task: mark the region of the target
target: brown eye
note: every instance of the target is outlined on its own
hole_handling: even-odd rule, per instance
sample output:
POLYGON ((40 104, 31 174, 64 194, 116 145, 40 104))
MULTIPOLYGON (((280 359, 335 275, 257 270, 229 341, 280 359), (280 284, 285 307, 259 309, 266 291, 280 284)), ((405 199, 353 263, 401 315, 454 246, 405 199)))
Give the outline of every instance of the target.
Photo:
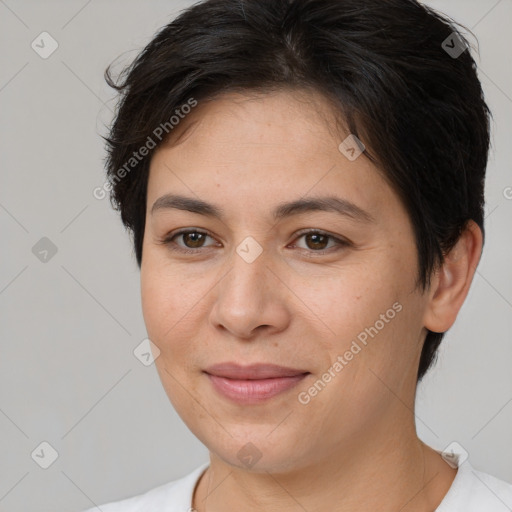
POLYGON ((304 236, 309 249, 320 250, 326 249, 325 248, 328 243, 330 237, 326 235, 315 233, 309 233, 304 236))
POLYGON ((298 244, 297 247, 301 248, 311 253, 315 253, 322 254, 330 251, 330 249, 340 249, 351 245, 348 241, 335 237, 334 236, 324 232, 316 230, 310 230, 305 232, 299 233, 297 240, 304 239, 305 247, 301 247, 298 244))
POLYGON ((210 246, 205 245, 205 240, 212 237, 205 232, 195 229, 189 229, 187 230, 183 230, 170 235, 161 242, 167 246, 172 250, 185 253, 200 253, 202 249, 210 246), (179 244, 176 240, 183 242, 179 244))
POLYGON ((187 232, 180 235, 185 244, 189 248, 197 248, 202 247, 205 239, 206 235, 200 232, 187 232))

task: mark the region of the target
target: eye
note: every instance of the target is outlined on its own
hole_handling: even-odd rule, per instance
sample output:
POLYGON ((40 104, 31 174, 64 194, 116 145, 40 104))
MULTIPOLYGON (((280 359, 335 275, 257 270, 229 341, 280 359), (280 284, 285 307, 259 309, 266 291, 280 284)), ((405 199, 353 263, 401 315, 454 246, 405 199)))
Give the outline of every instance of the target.
MULTIPOLYGON (((187 254, 197 254, 201 252, 200 250, 209 247, 205 245, 205 240, 208 238, 214 239, 206 232, 198 229, 185 229, 170 234, 158 243, 160 243, 168 246, 171 250, 187 254), (181 240, 181 244, 174 240, 181 240)), ((294 240, 304 238, 307 247, 298 247, 312 253, 320 255, 331 251, 334 247, 336 250, 352 245, 347 241, 339 238, 322 231, 313 229, 309 229, 298 233, 299 237, 294 240), (329 248, 329 241, 331 244, 329 248)), ((218 245, 214 243, 209 246, 218 245)))
POLYGON ((341 239, 322 231, 311 229, 309 230, 300 232, 297 240, 303 238, 306 245, 305 249, 315 253, 323 254, 330 251, 333 247, 338 249, 351 245, 348 241, 341 239), (329 248, 329 242, 333 243, 329 248))
POLYGON ((169 246, 173 250, 185 253, 197 253, 199 248, 200 249, 204 247, 204 242, 206 238, 213 238, 203 231, 196 229, 189 229, 183 230, 171 234, 164 239, 161 243, 169 246), (181 245, 174 241, 176 239, 181 240, 185 245, 181 245))

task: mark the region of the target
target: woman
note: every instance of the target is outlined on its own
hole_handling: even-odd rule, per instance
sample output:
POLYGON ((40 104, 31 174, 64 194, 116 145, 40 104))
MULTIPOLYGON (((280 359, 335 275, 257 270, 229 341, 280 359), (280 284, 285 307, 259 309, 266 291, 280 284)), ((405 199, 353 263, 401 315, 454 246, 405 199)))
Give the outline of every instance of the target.
POLYGON ((108 82, 123 94, 108 140, 108 189, 125 225, 131 230, 141 278, 143 312, 156 365, 169 399, 188 427, 210 451, 210 461, 183 478, 128 499, 102 506, 103 512, 151 510, 215 512, 237 510, 264 511, 500 511, 512 508, 512 486, 477 470, 451 446, 442 454, 422 442, 416 434, 414 410, 416 386, 433 362, 444 332, 452 325, 468 293, 483 247, 483 187, 489 142, 489 113, 466 41, 449 20, 413 0, 206 0, 188 9, 156 35, 116 85, 107 73, 108 82))

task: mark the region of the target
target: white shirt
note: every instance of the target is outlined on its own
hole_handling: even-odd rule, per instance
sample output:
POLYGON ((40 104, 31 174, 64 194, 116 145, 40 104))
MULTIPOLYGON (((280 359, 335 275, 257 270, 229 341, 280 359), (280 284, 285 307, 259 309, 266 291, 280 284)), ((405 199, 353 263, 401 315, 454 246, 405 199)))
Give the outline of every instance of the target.
MULTIPOLYGON (((449 490, 435 512, 510 512, 512 508, 512 484, 506 482, 474 469, 467 460, 458 466, 458 470, 449 490)), ((192 500, 194 489, 200 477, 210 464, 205 463, 194 470, 186 476, 150 490, 145 493, 123 500, 99 506, 102 512, 192 512, 192 500)), ((84 512, 97 512, 99 508, 93 507, 84 512)))

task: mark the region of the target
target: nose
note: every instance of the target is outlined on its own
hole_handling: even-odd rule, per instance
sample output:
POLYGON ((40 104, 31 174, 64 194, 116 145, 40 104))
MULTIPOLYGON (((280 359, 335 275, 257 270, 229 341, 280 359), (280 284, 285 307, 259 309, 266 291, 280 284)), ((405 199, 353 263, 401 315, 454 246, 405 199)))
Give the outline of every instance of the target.
POLYGON ((290 312, 289 291, 280 279, 267 253, 263 251, 254 261, 248 262, 235 251, 230 262, 230 268, 218 284, 214 304, 211 311, 210 320, 216 329, 222 329, 239 339, 249 340, 254 338, 260 331, 269 334, 284 330, 289 324, 291 316, 290 312))

